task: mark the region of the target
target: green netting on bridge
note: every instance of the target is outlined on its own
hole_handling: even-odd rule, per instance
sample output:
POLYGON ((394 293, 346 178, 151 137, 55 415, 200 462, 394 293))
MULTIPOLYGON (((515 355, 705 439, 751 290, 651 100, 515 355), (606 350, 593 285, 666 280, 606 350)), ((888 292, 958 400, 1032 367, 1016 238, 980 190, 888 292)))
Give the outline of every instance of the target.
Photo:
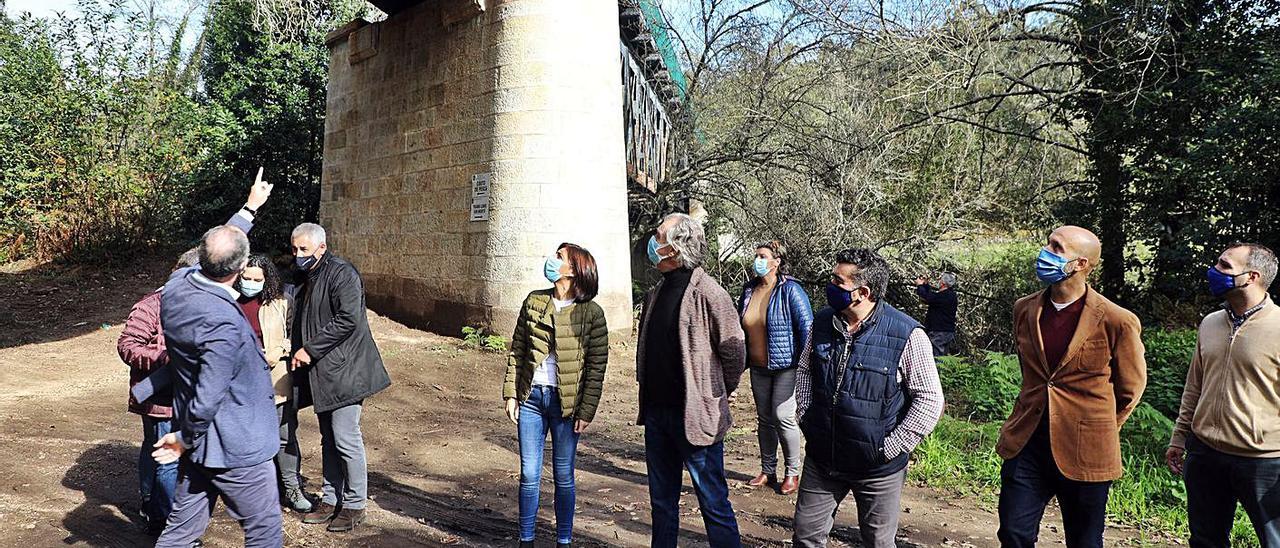
POLYGON ((638 6, 643 14, 645 23, 652 36, 670 76, 676 88, 679 99, 683 102, 686 96, 687 82, 668 32, 668 25, 659 7, 651 0, 638 0, 638 6))

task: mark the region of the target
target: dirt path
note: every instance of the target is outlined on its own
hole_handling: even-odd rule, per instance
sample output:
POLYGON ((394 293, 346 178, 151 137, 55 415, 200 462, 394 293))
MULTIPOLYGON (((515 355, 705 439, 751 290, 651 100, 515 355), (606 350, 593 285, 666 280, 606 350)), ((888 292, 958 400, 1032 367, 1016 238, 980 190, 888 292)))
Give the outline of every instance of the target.
MULTIPOLYGON (((130 303, 160 282, 167 261, 146 261, 135 271, 95 272, 74 271, 0 272, 0 299, 15 305, 0 315, 0 418, 4 424, 0 450, 0 546, 144 546, 151 542, 128 517, 136 512, 139 420, 124 411, 127 374, 113 347, 130 303)), ((504 361, 500 355, 457 349, 460 341, 410 329, 380 317, 372 317, 374 333, 393 378, 394 387, 368 401, 363 419, 370 474, 370 515, 367 523, 352 534, 328 534, 320 526, 303 526, 294 514, 284 516, 287 546, 509 546, 515 544, 518 453, 514 428, 504 418, 498 401, 504 361)), ((628 344, 615 345, 600 415, 580 444, 575 537, 582 546, 647 546, 649 516, 641 429, 632 425, 635 409, 634 354, 628 344)), ((726 441, 726 462, 745 545, 788 546, 794 497, 744 488, 743 483, 758 470, 752 398, 739 397, 733 409, 737 426, 726 441)), ((909 484, 905 492, 900 546, 995 546, 995 517, 990 505, 909 484)), ((299 434, 310 491, 318 491, 320 459, 315 415, 304 411, 299 434)), ((696 500, 687 486, 682 500, 683 546, 705 546, 696 500)), ((207 546, 240 546, 242 533, 221 509, 205 538, 207 546)), ((832 546, 857 546, 854 508, 849 503, 840 510, 832 546)), ((546 473, 539 524, 541 539, 553 539, 550 472, 546 473)), ((1045 545, 1061 545, 1060 521, 1052 510, 1042 534, 1045 545)), ((1130 544, 1136 532, 1113 529, 1110 544, 1130 544)))

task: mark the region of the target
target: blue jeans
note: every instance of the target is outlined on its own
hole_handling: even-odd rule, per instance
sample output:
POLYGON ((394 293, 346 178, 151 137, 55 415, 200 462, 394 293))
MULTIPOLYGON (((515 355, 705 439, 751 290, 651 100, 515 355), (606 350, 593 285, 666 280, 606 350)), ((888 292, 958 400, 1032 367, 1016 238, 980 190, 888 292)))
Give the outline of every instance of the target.
POLYGON ((574 470, 578 435, 574 431, 574 419, 563 417, 558 389, 545 386, 533 386, 530 395, 519 407, 518 432, 521 462, 519 512, 520 516, 520 541, 534 540, 546 437, 549 430, 552 438, 553 470, 555 485, 554 505, 556 517, 558 543, 571 543, 576 500, 574 470))
POLYGON ((729 493, 724 470, 723 441, 707 446, 694 446, 687 441, 682 410, 651 406, 644 413, 645 447, 652 522, 651 547, 676 547, 679 533, 679 502, 682 479, 682 465, 688 469, 699 503, 709 543, 712 548, 741 547, 740 536, 733 509, 728 497, 729 493))
POLYGON ((158 464, 151 455, 154 450, 154 444, 162 437, 172 431, 172 421, 168 419, 142 416, 143 440, 138 462, 139 485, 142 508, 152 523, 164 523, 168 516, 172 507, 178 479, 178 463, 158 464))

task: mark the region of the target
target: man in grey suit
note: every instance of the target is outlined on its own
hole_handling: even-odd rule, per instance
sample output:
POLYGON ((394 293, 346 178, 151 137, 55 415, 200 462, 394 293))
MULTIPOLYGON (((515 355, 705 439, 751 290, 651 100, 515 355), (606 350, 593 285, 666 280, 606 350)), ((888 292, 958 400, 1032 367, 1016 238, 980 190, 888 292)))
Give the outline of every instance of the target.
POLYGON ((194 544, 208 526, 212 509, 219 495, 225 500, 229 512, 244 527, 246 547, 279 547, 283 545, 282 519, 272 459, 279 448, 273 389, 267 364, 251 324, 236 301, 235 282, 247 263, 249 245, 246 233, 256 209, 270 192, 270 185, 258 181, 239 220, 206 231, 199 246, 199 267, 176 271, 162 290, 161 319, 174 385, 174 416, 178 430, 161 438, 153 455, 161 464, 180 460, 178 488, 167 523, 155 546, 162 548, 186 548, 194 544))

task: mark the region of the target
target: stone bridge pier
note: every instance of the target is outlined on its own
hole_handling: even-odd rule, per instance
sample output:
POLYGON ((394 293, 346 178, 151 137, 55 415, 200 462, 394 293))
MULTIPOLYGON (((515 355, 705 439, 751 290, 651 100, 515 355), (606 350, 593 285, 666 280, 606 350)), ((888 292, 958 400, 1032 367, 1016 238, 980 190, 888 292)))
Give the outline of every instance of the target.
POLYGON ((334 252, 351 259, 364 276, 369 307, 396 320, 443 334, 457 335, 463 326, 480 325, 509 338, 524 295, 531 290, 550 286, 542 274, 543 261, 562 242, 574 242, 590 250, 599 264, 599 302, 606 310, 611 332, 630 332, 632 313, 618 3, 607 0, 374 0, 390 17, 374 24, 360 19, 332 32, 327 40, 331 52, 320 216, 334 252))

